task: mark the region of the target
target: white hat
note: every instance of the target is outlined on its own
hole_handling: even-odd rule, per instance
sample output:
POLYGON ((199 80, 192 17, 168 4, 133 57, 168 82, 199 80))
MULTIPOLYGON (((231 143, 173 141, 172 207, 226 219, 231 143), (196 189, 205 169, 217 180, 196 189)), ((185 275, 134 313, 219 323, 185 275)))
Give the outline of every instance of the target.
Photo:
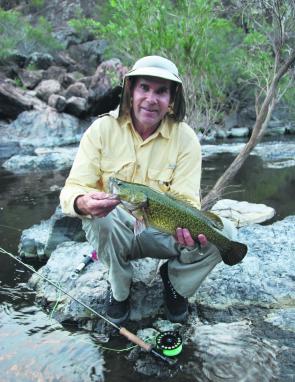
POLYGON ((136 62, 131 70, 127 73, 125 77, 138 76, 151 76, 165 79, 173 81, 182 84, 182 82, 179 76, 178 70, 175 64, 171 61, 165 58, 158 56, 147 56, 140 59, 136 62))

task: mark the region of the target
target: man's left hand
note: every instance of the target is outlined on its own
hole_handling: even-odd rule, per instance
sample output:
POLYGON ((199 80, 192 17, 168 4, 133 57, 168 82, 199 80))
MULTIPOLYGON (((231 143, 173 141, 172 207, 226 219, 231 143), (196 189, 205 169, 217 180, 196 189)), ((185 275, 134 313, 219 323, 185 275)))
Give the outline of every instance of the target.
POLYGON ((199 234, 195 240, 193 239, 189 230, 185 228, 177 228, 176 231, 176 239, 178 243, 184 246, 190 247, 194 247, 196 243, 197 242, 198 242, 201 248, 205 247, 208 243, 207 237, 203 234, 199 234))

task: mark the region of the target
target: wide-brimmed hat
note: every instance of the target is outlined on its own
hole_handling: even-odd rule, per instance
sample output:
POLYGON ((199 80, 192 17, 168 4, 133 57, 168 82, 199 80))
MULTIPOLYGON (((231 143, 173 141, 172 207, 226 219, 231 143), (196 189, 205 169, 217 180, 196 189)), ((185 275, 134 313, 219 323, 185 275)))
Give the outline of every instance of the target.
POLYGON ((127 73, 125 77, 138 76, 149 76, 161 78, 173 81, 182 84, 182 81, 179 76, 178 70, 175 64, 171 61, 163 57, 157 56, 147 56, 138 60, 134 65, 131 70, 127 73))
POLYGON ((174 118, 177 121, 183 121, 185 114, 185 101, 182 81, 179 75, 176 65, 168 59, 160 56, 146 56, 136 61, 131 70, 127 72, 124 78, 123 88, 120 106, 120 115, 130 111, 130 83, 127 87, 127 81, 132 79, 132 77, 147 76, 169 80, 175 82, 176 85, 173 103, 173 113, 169 116, 174 118))

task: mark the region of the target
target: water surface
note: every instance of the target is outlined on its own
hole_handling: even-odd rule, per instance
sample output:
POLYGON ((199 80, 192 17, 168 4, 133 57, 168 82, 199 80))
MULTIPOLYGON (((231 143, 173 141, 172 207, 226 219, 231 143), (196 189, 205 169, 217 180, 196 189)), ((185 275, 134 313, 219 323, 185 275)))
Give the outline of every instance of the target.
MULTIPOLYGON (((35 381, 98 381, 96 370, 101 367, 99 344, 90 333, 62 327, 34 304, 34 292, 27 288, 26 283, 32 273, 5 255, 0 255, 0 380, 28 382, 35 381)), ((0 246, 16 255, 21 231, 50 217, 58 204, 59 187, 63 185, 67 171, 24 175, 15 175, 2 169, 0 173, 1 184, 0 195, 0 246)), ((278 168, 268 168, 259 156, 251 156, 226 191, 226 197, 258 203, 264 203, 275 208, 277 213, 274 219, 278 220, 295 213, 294 187, 295 183, 295 174, 294 167, 278 168)), ((113 352, 105 352, 104 357, 106 364, 105 381, 110 382, 131 381, 154 381, 154 378, 141 376, 132 371, 132 362, 127 360, 124 354, 118 355, 113 352)), ((203 189, 210 188, 219 176, 233 159, 231 154, 222 153, 204 158, 203 169, 203 189)), ((176 382, 189 381, 191 377, 178 375, 172 379, 176 382)), ((115 338, 114 346, 121 348, 126 346, 125 340, 115 338)), ((191 356, 184 352, 183 356, 191 356)))

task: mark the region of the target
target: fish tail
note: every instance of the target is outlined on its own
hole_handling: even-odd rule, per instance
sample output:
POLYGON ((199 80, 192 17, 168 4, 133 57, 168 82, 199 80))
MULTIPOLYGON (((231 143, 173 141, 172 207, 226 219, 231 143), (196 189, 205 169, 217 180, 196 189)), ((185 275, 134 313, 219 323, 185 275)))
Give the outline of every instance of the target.
POLYGON ((221 256, 224 263, 228 265, 232 266, 242 261, 245 256, 246 256, 247 252, 247 246, 244 244, 239 242, 233 241, 231 241, 231 245, 225 249, 220 251, 221 256))

